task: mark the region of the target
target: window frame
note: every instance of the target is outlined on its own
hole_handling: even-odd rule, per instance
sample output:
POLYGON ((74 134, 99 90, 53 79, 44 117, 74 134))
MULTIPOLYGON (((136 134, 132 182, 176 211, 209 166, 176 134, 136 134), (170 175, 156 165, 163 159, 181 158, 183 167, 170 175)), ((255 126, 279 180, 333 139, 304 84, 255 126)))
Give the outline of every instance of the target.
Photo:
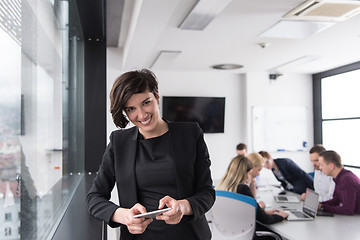
MULTIPOLYGON (((326 71, 315 74, 313 74, 313 112, 314 134, 314 144, 323 144, 323 140, 322 136, 323 134, 322 123, 325 121, 334 121, 348 119, 360 119, 360 117, 350 118, 323 119, 322 114, 322 100, 321 102, 322 97, 321 92, 322 94, 322 79, 328 77, 349 72, 360 69, 360 61, 346 65, 326 71)), ((360 166, 344 165, 348 167, 360 168, 360 166)))

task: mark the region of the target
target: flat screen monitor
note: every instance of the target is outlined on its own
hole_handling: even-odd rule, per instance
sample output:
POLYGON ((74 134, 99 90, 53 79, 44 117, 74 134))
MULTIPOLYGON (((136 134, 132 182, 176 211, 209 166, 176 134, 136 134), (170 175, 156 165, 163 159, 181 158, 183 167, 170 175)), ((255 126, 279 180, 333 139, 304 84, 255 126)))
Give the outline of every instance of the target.
POLYGON ((185 97, 163 96, 162 106, 163 112, 163 117, 167 120, 175 122, 197 122, 200 126, 204 133, 224 133, 225 97, 185 97))

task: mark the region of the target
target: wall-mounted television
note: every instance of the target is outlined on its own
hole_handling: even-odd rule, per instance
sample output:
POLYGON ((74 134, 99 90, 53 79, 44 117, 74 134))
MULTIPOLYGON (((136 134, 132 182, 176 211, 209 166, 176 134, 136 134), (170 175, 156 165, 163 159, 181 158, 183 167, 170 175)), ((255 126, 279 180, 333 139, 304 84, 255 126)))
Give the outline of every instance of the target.
POLYGON ((167 96, 163 96, 162 105, 162 110, 164 118, 170 121, 177 122, 197 122, 200 126, 204 133, 224 133, 225 97, 187 97, 167 96))

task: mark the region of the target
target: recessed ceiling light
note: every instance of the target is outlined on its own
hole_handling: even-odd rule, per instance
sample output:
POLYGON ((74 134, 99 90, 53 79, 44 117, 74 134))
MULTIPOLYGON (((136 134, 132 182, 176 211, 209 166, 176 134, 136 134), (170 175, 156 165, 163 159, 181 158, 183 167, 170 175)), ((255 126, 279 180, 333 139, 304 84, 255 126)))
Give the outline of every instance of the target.
POLYGON ((214 69, 227 70, 231 70, 236 69, 243 68, 243 65, 235 64, 219 64, 215 65, 213 65, 210 67, 214 69))

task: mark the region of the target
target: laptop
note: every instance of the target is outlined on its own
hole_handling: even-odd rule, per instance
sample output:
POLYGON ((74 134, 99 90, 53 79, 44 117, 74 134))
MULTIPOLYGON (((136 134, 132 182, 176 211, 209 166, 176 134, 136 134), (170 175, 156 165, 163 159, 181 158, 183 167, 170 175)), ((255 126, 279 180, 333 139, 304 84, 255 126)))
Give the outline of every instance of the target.
POLYGON ((300 201, 299 197, 295 196, 276 195, 278 196, 274 196, 276 202, 281 203, 299 203, 300 201))
POLYGON ((284 211, 290 214, 289 215, 287 219, 289 221, 309 221, 314 220, 317 213, 318 205, 319 194, 314 191, 310 189, 306 189, 306 195, 303 206, 302 210, 290 210, 284 211))

